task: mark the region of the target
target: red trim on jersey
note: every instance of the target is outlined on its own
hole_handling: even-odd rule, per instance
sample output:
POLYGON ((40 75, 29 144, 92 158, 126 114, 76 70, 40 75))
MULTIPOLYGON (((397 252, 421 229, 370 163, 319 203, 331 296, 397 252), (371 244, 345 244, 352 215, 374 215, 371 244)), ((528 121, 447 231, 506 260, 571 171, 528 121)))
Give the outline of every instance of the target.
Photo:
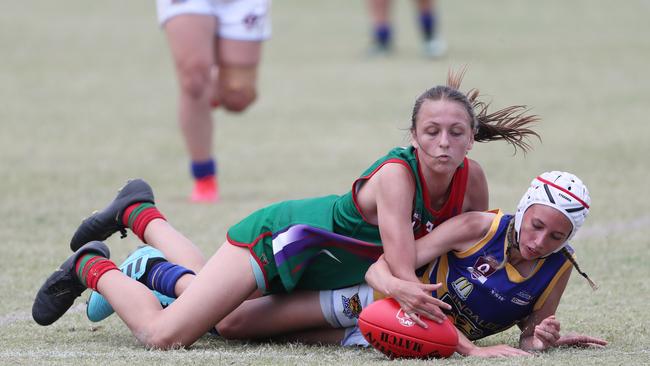
POLYGON ((440 210, 434 210, 431 206, 431 201, 427 187, 427 185, 421 170, 421 166, 418 155, 418 151, 416 148, 415 153, 418 162, 417 166, 423 193, 422 192, 424 203, 426 208, 432 216, 437 217, 433 224, 436 226, 455 215, 462 213, 462 209, 467 186, 467 184, 469 173, 469 160, 465 157, 462 165, 457 168, 451 182, 451 190, 448 198, 440 210))
POLYGON ((577 200, 580 203, 586 208, 589 209, 589 205, 574 194, 566 189, 551 182, 545 179, 540 177, 539 175, 536 179, 555 188, 560 190, 565 193, 577 200))
POLYGON ((352 196, 353 202, 358 212, 364 221, 370 225, 377 226, 377 225, 370 223, 367 218, 363 214, 357 201, 357 185, 362 180, 366 181, 373 177, 372 176, 378 172, 380 168, 389 163, 397 163, 405 166, 411 173, 411 169, 407 162, 396 158, 392 158, 387 160, 382 163, 371 172, 370 173, 355 180, 352 185, 352 196))
POLYGON ((259 241, 265 237, 272 235, 274 233, 270 232, 265 232, 256 237, 256 238, 253 242, 248 244, 236 241, 230 237, 227 232, 226 240, 232 245, 239 247, 244 247, 248 248, 252 258, 256 261, 263 275, 265 283, 266 291, 269 291, 269 287, 268 276, 264 266, 260 259, 257 256, 253 250, 253 248, 257 243, 259 241))

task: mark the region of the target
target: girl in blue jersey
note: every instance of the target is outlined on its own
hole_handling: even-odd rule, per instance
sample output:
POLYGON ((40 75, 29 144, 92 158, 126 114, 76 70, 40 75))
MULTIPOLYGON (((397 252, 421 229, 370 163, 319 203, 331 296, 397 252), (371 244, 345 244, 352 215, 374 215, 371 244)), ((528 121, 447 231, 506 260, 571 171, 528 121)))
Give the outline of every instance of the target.
MULTIPOLYGON (((452 218, 434 230, 435 234, 417 244, 417 266, 429 264, 421 282, 442 284, 431 294, 451 305, 450 316, 459 331, 459 344, 457 352, 466 355, 491 356, 504 356, 521 355, 562 345, 582 345, 605 346, 607 342, 597 338, 581 335, 560 335, 560 323, 554 315, 569 278, 572 266, 596 288, 595 284, 579 268, 574 257, 574 250, 567 244, 582 225, 590 209, 590 197, 587 189, 579 178, 570 173, 554 171, 545 173, 535 178, 521 200, 513 217, 500 212, 471 212, 452 218), (478 347, 472 341, 506 330, 516 324, 522 329, 518 349, 505 345, 478 347)), ((421 295, 422 288, 394 277, 384 259, 380 258, 367 272, 366 279, 372 287, 383 293, 399 297, 421 295)))

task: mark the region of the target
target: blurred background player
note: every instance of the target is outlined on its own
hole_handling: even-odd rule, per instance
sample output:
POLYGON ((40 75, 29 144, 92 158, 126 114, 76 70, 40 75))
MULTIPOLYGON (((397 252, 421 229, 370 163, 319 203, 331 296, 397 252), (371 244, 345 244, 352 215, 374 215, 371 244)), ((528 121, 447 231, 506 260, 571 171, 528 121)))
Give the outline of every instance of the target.
POLYGON ((216 160, 213 154, 213 122, 211 114, 213 107, 220 106, 229 111, 240 112, 246 109, 256 98, 257 67, 260 61, 262 41, 270 37, 270 0, 211 1, 207 0, 157 0, 158 19, 165 31, 174 62, 179 85, 179 123, 191 161, 191 172, 194 179, 194 187, 190 197, 191 202, 216 202, 219 198, 216 160))
MULTIPOLYGON (((423 51, 426 57, 436 58, 443 56, 447 48, 446 42, 440 37, 437 28, 438 18, 434 0, 415 0, 418 14, 418 23, 423 39, 423 51)), ((392 49, 392 38, 393 34, 390 17, 391 4, 392 0, 368 0, 368 6, 372 22, 373 30, 373 43, 371 49, 371 53, 375 55, 380 55, 389 53, 392 49)))

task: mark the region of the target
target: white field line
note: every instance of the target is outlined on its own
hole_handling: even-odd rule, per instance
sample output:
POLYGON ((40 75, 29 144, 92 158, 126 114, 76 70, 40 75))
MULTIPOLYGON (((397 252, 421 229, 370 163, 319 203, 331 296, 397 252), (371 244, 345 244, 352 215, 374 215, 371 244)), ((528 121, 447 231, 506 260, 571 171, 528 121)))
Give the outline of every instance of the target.
MULTIPOLYGON (((607 225, 584 227, 576 236, 576 238, 585 239, 600 237, 622 232, 629 232, 650 227, 650 216, 645 216, 632 220, 622 221, 616 222, 612 222, 607 225)), ((12 313, 2 316, 0 316, 0 327, 3 327, 19 321, 31 321, 31 313, 25 310, 12 313)), ((78 304, 69 310, 68 312, 80 312, 85 310, 85 304, 78 304)))

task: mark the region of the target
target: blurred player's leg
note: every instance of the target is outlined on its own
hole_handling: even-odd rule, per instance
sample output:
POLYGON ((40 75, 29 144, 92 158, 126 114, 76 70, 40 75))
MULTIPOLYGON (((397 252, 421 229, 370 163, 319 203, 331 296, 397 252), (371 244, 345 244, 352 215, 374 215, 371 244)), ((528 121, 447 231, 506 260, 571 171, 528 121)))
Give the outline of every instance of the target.
POLYGON ((418 18, 420 28, 424 42, 424 52, 427 57, 435 58, 444 55, 447 47, 446 43, 440 36, 438 30, 438 16, 435 4, 435 0, 417 0, 418 18))
POLYGON ((384 55, 390 52, 392 47, 392 31, 390 21, 391 0, 368 0, 368 7, 372 24, 372 43, 370 51, 370 55, 384 55))
POLYGON ((215 63, 213 47, 213 43, 217 26, 217 19, 213 16, 189 14, 183 14, 174 17, 167 21, 164 26, 174 61, 180 90, 179 97, 179 122, 191 160, 192 173, 195 179, 195 189, 190 199, 196 202, 215 202, 218 198, 217 188, 214 180, 216 168, 212 155, 213 123, 211 115, 211 104, 212 87, 211 78, 212 68, 215 63))
POLYGON ((220 38, 215 43, 216 56, 218 68, 218 76, 214 93, 213 100, 217 100, 219 105, 232 112, 239 112, 243 111, 255 101, 257 94, 256 89, 258 65, 261 57, 262 45, 262 41, 243 41, 220 38))

